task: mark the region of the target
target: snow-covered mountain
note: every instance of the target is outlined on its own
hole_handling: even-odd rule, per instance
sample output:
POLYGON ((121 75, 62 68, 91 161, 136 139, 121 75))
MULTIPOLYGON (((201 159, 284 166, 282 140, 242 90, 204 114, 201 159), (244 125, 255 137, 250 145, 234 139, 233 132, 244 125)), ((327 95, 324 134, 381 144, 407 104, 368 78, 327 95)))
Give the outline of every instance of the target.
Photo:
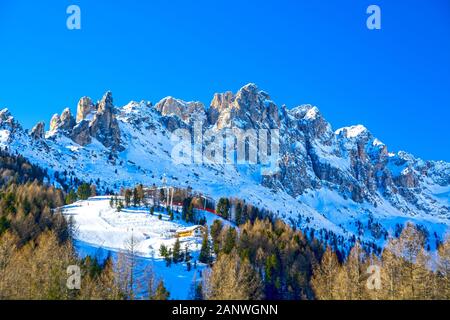
POLYGON ((39 123, 30 131, 24 129, 5 108, 0 113, 0 146, 23 155, 31 161, 69 180, 74 177, 96 183, 100 189, 119 189, 123 186, 133 186, 137 183, 160 185, 164 175, 169 184, 201 191, 217 199, 222 196, 238 197, 273 212, 291 224, 301 228, 325 229, 347 238, 359 237, 365 241, 382 244, 387 234, 395 233, 396 225, 410 220, 421 224, 432 237, 441 237, 450 227, 450 164, 440 161, 424 161, 404 152, 393 153, 361 124, 334 131, 315 106, 303 105, 292 109, 276 105, 265 92, 261 91, 253 84, 248 84, 235 93, 216 94, 208 107, 199 102, 188 102, 168 97, 153 106, 150 102, 132 102, 122 107, 114 106, 111 92, 107 92, 99 103, 94 103, 88 96, 80 99, 75 117, 68 108, 51 119, 50 130, 46 132, 44 123, 39 123), (276 170, 270 175, 261 175, 261 163, 242 165, 191 163, 178 163, 173 160, 173 151, 178 142, 173 136, 179 128, 194 132, 194 128, 201 121, 200 131, 224 132, 232 127, 246 130, 279 129, 279 157, 276 170))

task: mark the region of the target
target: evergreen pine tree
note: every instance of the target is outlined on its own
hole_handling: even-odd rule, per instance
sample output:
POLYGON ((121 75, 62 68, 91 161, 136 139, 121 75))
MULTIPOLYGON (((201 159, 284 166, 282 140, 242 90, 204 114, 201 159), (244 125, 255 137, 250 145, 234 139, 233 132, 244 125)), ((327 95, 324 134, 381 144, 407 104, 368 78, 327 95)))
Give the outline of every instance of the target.
POLYGON ((208 230, 206 229, 203 235, 202 245, 201 248, 199 256, 199 261, 203 263, 208 264, 211 262, 211 252, 208 234, 208 230))
POLYGON ((175 264, 181 261, 181 248, 179 238, 177 238, 174 245, 173 250, 173 254, 172 252, 173 257, 173 261, 175 264))
POLYGON ((122 200, 119 200, 117 207, 116 205, 116 210, 117 212, 121 212, 123 208, 123 204, 122 200))
POLYGON ((217 214, 224 218, 228 220, 229 218, 229 202, 228 198, 220 198, 217 207, 217 214))
POLYGON ((184 256, 185 262, 190 263, 191 257, 190 252, 187 244, 185 247, 185 252, 184 256))
POLYGON ((77 198, 84 200, 88 199, 91 195, 91 187, 89 184, 85 183, 84 183, 80 185, 77 190, 77 198))
POLYGON ((235 221, 238 226, 242 223, 243 223, 242 218, 242 205, 239 201, 236 205, 235 216, 235 221))
POLYGON ((77 196, 74 190, 72 189, 70 189, 70 190, 66 197, 65 201, 66 205, 71 204, 77 201, 77 196))
POLYGON ((168 254, 168 250, 166 246, 163 244, 161 244, 160 249, 159 251, 161 256, 165 258, 168 254))
POLYGON ((168 266, 169 267, 172 263, 172 258, 173 252, 172 254, 172 249, 171 247, 168 251, 166 256, 165 257, 166 266, 168 266))
POLYGON ((236 230, 232 227, 228 227, 225 232, 225 238, 224 242, 223 249, 222 249, 225 254, 229 254, 234 248, 236 243, 237 235, 237 234, 236 230))

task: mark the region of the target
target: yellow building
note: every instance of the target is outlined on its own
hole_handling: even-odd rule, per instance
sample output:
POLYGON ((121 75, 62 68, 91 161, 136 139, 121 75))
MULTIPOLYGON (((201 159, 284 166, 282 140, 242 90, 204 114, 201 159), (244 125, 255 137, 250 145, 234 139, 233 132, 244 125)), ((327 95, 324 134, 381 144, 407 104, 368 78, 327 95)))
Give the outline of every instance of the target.
POLYGON ((179 228, 176 232, 176 236, 179 237, 191 237, 193 236, 198 237, 202 236, 203 232, 205 228, 204 227, 200 225, 198 225, 194 226, 180 229, 179 228))

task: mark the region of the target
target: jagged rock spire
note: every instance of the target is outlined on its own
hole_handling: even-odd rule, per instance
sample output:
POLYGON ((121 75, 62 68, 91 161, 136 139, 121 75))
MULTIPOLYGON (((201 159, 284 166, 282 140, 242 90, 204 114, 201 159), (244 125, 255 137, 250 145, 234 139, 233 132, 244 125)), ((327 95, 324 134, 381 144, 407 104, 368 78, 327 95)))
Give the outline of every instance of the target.
POLYGON ((33 139, 38 140, 43 139, 45 136, 45 123, 43 122, 38 122, 32 129, 30 134, 33 139))
POLYGON ((107 112, 112 111, 114 106, 113 103, 112 91, 107 91, 102 98, 98 106, 98 111, 99 113, 103 112, 107 112))
POLYGON ((50 122, 50 131, 56 131, 59 126, 60 122, 60 118, 59 114, 54 114, 51 119, 50 122))
POLYGON ((76 120, 73 116, 69 108, 64 109, 61 115, 55 114, 50 121, 50 130, 54 133, 62 133, 69 137, 75 142, 83 146, 90 144, 94 137, 106 147, 111 148, 116 151, 121 150, 123 148, 120 144, 120 131, 118 123, 115 117, 115 109, 113 103, 112 93, 108 90, 104 95, 100 102, 95 105, 89 97, 83 97, 78 101, 76 120))
POLYGON ((50 131, 64 130, 65 131, 71 131, 75 125, 75 118, 73 117, 69 108, 65 108, 62 113, 61 116, 57 114, 54 114, 50 121, 50 131))
POLYGON ((77 110, 76 121, 77 123, 85 119, 91 113, 95 111, 95 106, 92 101, 91 98, 87 97, 82 97, 79 101, 77 106, 77 110))
POLYGON ((120 129, 116 118, 114 112, 115 112, 113 103, 113 99, 111 91, 107 91, 98 105, 97 111, 89 125, 89 131, 91 136, 95 138, 99 141, 106 147, 110 147, 116 151, 121 151, 123 148, 120 143, 121 141, 120 133, 120 129))
POLYGON ((73 117, 69 108, 65 108, 63 111, 63 112, 60 117, 60 128, 64 130, 72 130, 75 124, 75 118, 73 117))

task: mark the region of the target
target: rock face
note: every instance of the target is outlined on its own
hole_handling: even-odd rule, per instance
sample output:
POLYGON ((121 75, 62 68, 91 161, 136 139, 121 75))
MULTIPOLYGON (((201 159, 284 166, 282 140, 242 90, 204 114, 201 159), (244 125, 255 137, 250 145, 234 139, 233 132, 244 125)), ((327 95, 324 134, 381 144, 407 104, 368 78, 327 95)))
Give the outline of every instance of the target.
POLYGON ((192 125, 194 121, 205 122, 206 124, 206 115, 205 108, 203 104, 199 102, 188 102, 170 97, 166 97, 159 102, 155 105, 155 109, 159 112, 166 118, 165 122, 169 130, 172 131, 178 128, 184 128, 188 125, 192 125))
MULTIPOLYGON (((369 203, 376 206, 383 204, 386 198, 393 206, 402 211, 411 212, 415 210, 436 211, 449 214, 449 207, 433 208, 429 201, 417 191, 428 172, 433 171, 435 164, 418 167, 418 160, 403 153, 389 154, 386 145, 379 141, 363 126, 359 125, 340 129, 334 132, 331 126, 324 118, 316 106, 303 105, 289 110, 285 107, 278 108, 270 99, 268 94, 259 90, 253 83, 245 86, 235 94, 230 92, 215 94, 207 113, 208 125, 218 130, 235 127, 247 129, 277 128, 280 132, 280 149, 278 161, 279 169, 275 174, 262 177, 262 184, 270 188, 286 190, 293 197, 301 196, 306 192, 325 188, 334 190, 346 199, 351 199, 357 203, 369 203)), ((439 181, 444 181, 448 184, 447 178, 435 177, 439 181)))
POLYGON ((96 111, 95 105, 93 104, 92 100, 88 97, 82 97, 79 101, 77 106, 77 110, 76 121, 78 123, 83 120, 86 119, 87 116, 96 111))
POLYGON ((76 119, 73 117, 69 108, 64 109, 61 115, 55 114, 50 121, 50 131, 58 134, 62 134, 68 136, 75 142, 83 146, 92 143, 92 137, 96 139, 106 147, 111 149, 114 152, 123 150, 121 143, 120 130, 115 113, 115 109, 111 92, 107 92, 99 103, 94 105, 89 97, 84 97, 80 99, 77 108, 77 115, 76 119))
POLYGON ((68 130, 68 131, 72 130, 75 125, 75 120, 71 113, 70 109, 66 107, 60 117, 60 121, 59 128, 63 130, 68 130))
POLYGON ((38 140, 43 139, 45 136, 45 126, 44 122, 39 122, 33 127, 30 134, 33 139, 38 140))
POLYGON ((242 129, 261 128, 277 128, 279 124, 278 108, 270 99, 269 95, 262 91, 259 91, 256 85, 252 84, 248 84, 239 90, 236 95, 229 92, 215 95, 208 111, 209 125, 216 125, 218 130, 225 128, 237 127, 242 129))
POLYGON ((211 102, 210 107, 208 111, 208 120, 210 124, 213 124, 217 122, 221 113, 230 108, 231 105, 235 98, 235 95, 231 92, 229 91, 225 93, 216 93, 213 98, 211 102))
POLYGON ((2 143, 3 144, 12 140, 16 134, 16 133, 20 133, 23 129, 21 125, 15 120, 11 114, 8 109, 4 108, 6 109, 0 110, 0 147, 2 147, 2 143))
POLYGON ((11 127, 15 126, 15 121, 8 109, 5 108, 5 109, 0 110, 0 122, 2 125, 2 127, 7 127, 7 126, 11 127))
POLYGON ((97 111, 95 114, 93 119, 90 123, 90 135, 95 138, 99 141, 106 147, 111 148, 115 151, 122 150, 122 147, 120 145, 120 131, 118 123, 114 114, 114 108, 112 94, 111 92, 107 92, 99 103, 97 111))
POLYGON ((77 124, 73 129, 71 135, 72 140, 82 146, 84 146, 90 144, 92 140, 90 133, 89 121, 85 120, 83 120, 77 124))
POLYGON ((58 114, 54 114, 50 121, 50 131, 59 131, 57 130, 70 132, 73 128, 75 125, 75 120, 71 113, 69 108, 65 108, 60 117, 58 114))
POLYGON ((60 124, 60 116, 58 114, 54 114, 51 119, 50 122, 50 131, 54 131, 58 129, 60 124))

